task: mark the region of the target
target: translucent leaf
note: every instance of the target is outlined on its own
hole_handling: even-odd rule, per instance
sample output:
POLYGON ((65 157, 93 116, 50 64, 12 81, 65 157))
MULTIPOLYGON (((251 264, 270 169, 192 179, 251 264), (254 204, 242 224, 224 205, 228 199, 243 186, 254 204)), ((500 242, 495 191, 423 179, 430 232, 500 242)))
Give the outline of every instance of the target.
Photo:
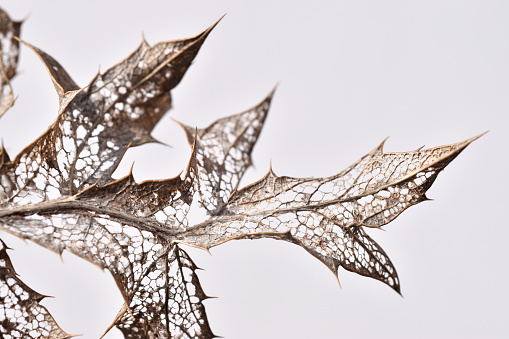
POLYGON ((336 274, 339 266, 351 271, 380 280, 399 292, 400 286, 396 271, 385 252, 365 232, 362 227, 377 228, 388 223, 409 207, 426 199, 425 193, 440 172, 476 137, 459 143, 425 150, 397 153, 383 153, 381 145, 344 171, 335 176, 323 178, 304 178, 278 177, 271 171, 261 180, 233 194, 226 205, 214 216, 189 231, 180 238, 181 242, 207 249, 233 239, 246 238, 272 238, 286 240, 300 245, 323 262, 336 274))
POLYGON ((170 337, 187 338, 211 338, 215 337, 210 330, 202 301, 208 298, 202 290, 195 272, 197 268, 186 252, 174 245, 170 252, 159 258, 148 267, 139 281, 139 285, 131 300, 130 314, 125 307, 120 312, 115 323, 118 328, 123 332, 126 338, 166 338, 170 337))
POLYGON ((111 180, 111 174, 116 168, 127 148, 131 145, 138 145, 152 140, 150 133, 157 122, 170 107, 170 89, 177 85, 211 29, 193 38, 162 43, 149 47, 145 42, 128 58, 102 75, 98 75, 87 88, 80 89, 60 65, 51 57, 37 48, 30 46, 40 57, 45 64, 51 76, 60 99, 59 116, 55 123, 37 140, 26 148, 9 164, 4 164, 2 174, 13 186, 3 204, 8 205, 20 205, 45 201, 61 196, 71 196, 94 184, 103 185, 111 180))
POLYGON ((17 275, 7 253, 8 246, 0 239, 0 338, 54 338, 56 339, 71 338, 72 336, 64 332, 56 323, 45 307, 39 304, 45 296, 36 292, 26 285, 17 275))
POLYGON ((19 42, 14 38, 20 35, 21 22, 14 22, 9 17, 1 8, 0 11, 0 118, 14 103, 14 98, 10 80, 15 76, 18 59, 19 51, 19 42))
POLYGON ((25 43, 39 55, 49 72, 60 99, 59 115, 55 123, 39 138, 11 161, 4 149, 0 149, 0 227, 22 238, 31 240, 58 253, 67 250, 111 272, 118 285, 125 300, 127 313, 116 323, 127 335, 141 324, 147 325, 147 333, 160 333, 161 328, 182 334, 193 333, 202 337, 212 337, 202 303, 204 296, 192 263, 185 253, 172 244, 172 234, 187 228, 187 213, 192 202, 194 172, 190 168, 181 177, 137 183, 131 175, 115 181, 110 176, 128 147, 153 140, 150 136, 151 130, 170 106, 170 91, 180 80, 212 28, 194 38, 163 43, 150 47, 145 42, 128 58, 102 75, 98 75, 87 88, 80 89, 57 61, 42 51, 25 43), (168 284, 181 289, 195 291, 181 296, 188 298, 180 302, 181 312, 165 308, 169 301, 158 298, 162 292, 150 285, 141 284, 143 277, 162 274, 157 270, 164 266, 182 272, 191 270, 180 278, 166 274, 165 279, 156 279, 159 287, 164 289, 164 299, 174 295, 168 284), (168 326, 176 316, 187 325, 168 326), (151 314, 140 310, 154 309, 151 314), (133 116, 134 109, 142 115, 133 116))
POLYGON ((203 129, 197 129, 181 124, 186 132, 189 143, 194 146, 197 177, 196 184, 197 190, 200 194, 201 205, 212 215, 226 203, 231 193, 236 190, 241 179, 245 172, 252 164, 251 153, 263 126, 274 91, 269 96, 258 105, 247 111, 220 119, 203 129), (194 140, 197 133, 198 139, 194 140))
MULTIPOLYGON (((41 59, 48 70, 59 97, 59 110, 56 123, 12 160, 0 147, 0 228, 24 239, 30 240, 59 254, 67 250, 111 273, 126 303, 112 324, 120 329, 127 338, 213 338, 202 303, 206 298, 196 274, 197 268, 189 256, 179 247, 181 243, 205 249, 233 239, 264 237, 289 241, 301 246, 324 263, 336 274, 339 267, 379 280, 399 292, 400 286, 396 270, 385 252, 366 232, 366 228, 380 228, 391 221, 407 208, 426 199, 425 193, 437 176, 474 138, 452 145, 401 153, 383 153, 381 145, 340 174, 324 178, 294 178, 277 176, 271 171, 260 181, 238 190, 240 180, 251 163, 251 153, 265 121, 272 95, 250 110, 220 119, 203 129, 183 125, 193 151, 186 170, 174 178, 137 183, 131 173, 116 181, 110 177, 129 147, 155 141, 149 134, 171 105, 171 91, 180 81, 213 27, 192 38, 160 43, 151 47, 145 41, 125 60, 95 78, 84 89, 77 85, 57 61, 41 50, 26 43, 41 59), (210 217, 198 225, 190 224, 189 216, 194 206, 203 207, 210 217)), ((16 278, 3 246, 1 250, 3 280, 0 292, 26 296, 37 307, 41 296, 30 290, 16 278)), ((5 323, 23 324, 18 333, 29 333, 34 327, 24 320, 32 314, 25 307, 32 307, 13 297, 3 304, 10 309, 23 309, 21 315, 4 313, 5 323)), ((51 317, 42 310, 33 312, 44 327, 53 330, 51 317)))

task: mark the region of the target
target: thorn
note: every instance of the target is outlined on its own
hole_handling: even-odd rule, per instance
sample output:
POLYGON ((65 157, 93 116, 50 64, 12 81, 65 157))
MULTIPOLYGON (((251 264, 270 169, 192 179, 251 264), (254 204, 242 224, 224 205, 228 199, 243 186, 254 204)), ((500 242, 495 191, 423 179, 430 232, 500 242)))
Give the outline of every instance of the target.
POLYGON ((379 144, 378 149, 379 147, 382 152, 383 154, 383 148, 385 144, 385 143, 389 138, 389 136, 386 137, 386 138, 382 140, 383 141, 379 144))
POLYGON ((55 298, 54 296, 46 295, 38 293, 39 295, 39 301, 43 300, 45 298, 55 298))
POLYGON ((132 315, 129 308, 127 307, 125 303, 124 304, 119 312, 113 321, 108 327, 105 331, 101 336, 100 339, 102 339, 115 325, 117 321, 118 320, 125 314, 128 309, 129 309, 129 313, 132 315))
POLYGON ((273 170, 272 161, 272 159, 270 159, 269 168, 269 174, 275 177, 277 177, 277 176, 273 170))
MULTIPOLYGON (((473 137, 463 141, 454 144, 452 145, 456 145, 465 144, 465 145, 461 147, 460 151, 467 147, 469 144, 483 136, 489 132, 489 130, 485 132, 473 137)), ((451 145, 446 145, 449 146, 451 145)))
POLYGON ((467 144, 462 148, 464 148, 474 141, 478 139, 483 136, 489 132, 489 130, 487 131, 482 133, 478 135, 464 141, 459 143, 459 144, 463 143, 467 144))
POLYGON ((64 260, 63 255, 62 256, 63 251, 59 251, 61 252, 57 253, 62 263, 65 264, 64 260))
POLYGON ((467 139, 473 141, 483 136, 489 132, 489 130, 486 131, 478 135, 473 137, 471 139, 467 139))
POLYGON ((223 14, 209 29, 209 31, 213 29, 227 14, 227 13, 223 14))
POLYGON ((217 21, 204 31, 196 36, 194 37, 197 38, 200 40, 204 40, 210 33, 218 24, 226 15, 226 12, 224 15, 220 17, 217 21))
POLYGON ((402 297, 403 297, 403 296, 400 289, 399 280, 396 285, 397 286, 391 286, 387 284, 390 287, 402 297))
POLYGON ((428 198, 425 194, 422 196, 423 200, 421 201, 434 201, 434 199, 432 199, 428 198))
POLYGON ((29 19, 32 15, 32 13, 28 13, 24 18, 19 21, 13 21, 13 22, 18 24, 22 24, 29 19))
POLYGON ((333 273, 340 288, 342 289, 342 286, 339 279, 337 272, 334 273, 333 271, 333 273))
POLYGON ((7 245, 1 238, 0 241, 2 243, 5 250, 13 250, 13 248, 11 248, 8 246, 7 245))
POLYGON ((135 163, 135 161, 133 161, 130 168, 129 172, 127 176, 133 179, 134 183, 135 181, 133 174, 133 171, 135 163))
POLYGON ((278 81, 272 90, 267 97, 266 100, 271 100, 276 91, 279 86, 279 82, 278 81))
POLYGON ((168 147, 172 148, 171 147, 170 145, 155 138, 150 135, 149 136, 147 139, 146 143, 153 143, 168 147))
POLYGON ((185 129, 185 126, 187 126, 178 120, 172 117, 169 118, 174 121, 176 123, 181 127, 185 129))

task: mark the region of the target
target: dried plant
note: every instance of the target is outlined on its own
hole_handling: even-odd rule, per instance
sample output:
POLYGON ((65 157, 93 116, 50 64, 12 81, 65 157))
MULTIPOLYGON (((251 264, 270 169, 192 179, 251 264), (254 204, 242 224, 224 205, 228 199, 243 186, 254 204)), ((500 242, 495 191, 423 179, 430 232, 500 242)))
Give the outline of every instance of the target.
MULTIPOLYGON (((98 75, 84 88, 77 85, 58 62, 39 49, 23 42, 38 55, 49 72, 59 97, 59 112, 56 120, 46 132, 11 160, 2 146, 0 154, 0 228, 21 238, 30 240, 59 254, 66 250, 112 273, 125 302, 113 323, 128 338, 213 338, 202 303, 207 297, 199 283, 196 266, 180 245, 184 244, 207 250, 232 239, 273 238, 295 243, 320 260, 336 275, 339 267, 379 280, 399 293, 400 284, 396 271, 387 254, 366 232, 365 228, 381 228, 409 207, 426 199, 425 193, 437 176, 474 138, 451 145, 399 153, 383 153, 382 144, 337 175, 321 178, 303 178, 279 177, 271 171, 259 181, 238 190, 238 185, 245 171, 251 164, 251 152, 263 126, 273 93, 258 105, 242 113, 219 119, 203 130, 182 124, 192 149, 187 169, 175 178, 137 183, 131 174, 117 180, 111 176, 128 148, 153 141, 151 130, 171 106, 171 91, 180 81, 213 27, 192 38, 149 45, 145 41, 127 58, 104 73, 98 75), (198 208, 206 209, 209 218, 198 224, 190 224, 188 215, 198 208)), ((6 338, 71 337, 59 327, 49 313, 40 303, 44 296, 34 291, 19 279, 7 254, 8 248, 2 240, 0 244, 0 336, 6 338)), ((4 112, 13 102, 9 79, 14 76, 18 53, 20 24, 11 21, 4 12, 0 12, 0 39, 2 50, 1 108, 4 112)))

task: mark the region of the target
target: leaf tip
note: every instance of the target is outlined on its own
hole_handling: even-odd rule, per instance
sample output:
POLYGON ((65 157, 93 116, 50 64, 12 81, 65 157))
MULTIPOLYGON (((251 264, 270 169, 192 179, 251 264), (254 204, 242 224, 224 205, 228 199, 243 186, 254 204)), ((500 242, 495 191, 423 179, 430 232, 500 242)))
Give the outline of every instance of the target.
POLYGON ((142 30, 141 34, 142 36, 142 40, 141 44, 144 45, 148 45, 148 43, 145 36, 144 32, 142 30))
POLYGON ((393 290, 395 290, 403 299, 404 295, 403 297, 400 287, 400 286, 398 283, 394 288, 393 286, 393 290))
POLYGON ((150 135, 147 136, 149 137, 146 137, 143 143, 153 143, 164 146, 170 147, 170 145, 164 142, 157 139, 150 135))
POLYGON ((386 142, 389 138, 389 136, 386 137, 386 138, 382 140, 382 141, 377 148, 378 150, 379 148, 380 152, 383 152, 383 148, 386 142))
POLYGON ((434 201, 434 199, 430 198, 427 197, 426 194, 424 194, 421 199, 423 199, 420 201, 434 201))
POLYGON ((340 281, 339 278, 337 270, 334 272, 333 270, 333 273, 340 288, 341 290, 342 288, 342 286, 340 281))
POLYGON ((204 31, 198 35, 198 38, 204 40, 210 33, 219 23, 226 15, 226 12, 225 14, 221 16, 218 20, 204 31))
POLYGON ((267 176, 271 176, 277 178, 277 176, 274 171, 273 168, 272 159, 270 159, 269 166, 269 170, 267 174, 267 176))
POLYGON ((465 142, 469 144, 474 141, 478 139, 483 136, 489 132, 489 130, 486 131, 480 134, 469 139, 465 140, 465 142))
POLYGON ((77 93, 83 89, 78 86, 67 73, 63 67, 52 57, 48 54, 42 50, 21 39, 18 37, 13 37, 18 41, 32 50, 43 63, 46 68, 55 87, 56 88, 59 99, 62 99, 64 95, 69 92, 77 93))
POLYGON ((278 81, 272 90, 267 97, 268 100, 270 100, 274 97, 273 96, 278 88, 279 87, 279 83, 278 81))

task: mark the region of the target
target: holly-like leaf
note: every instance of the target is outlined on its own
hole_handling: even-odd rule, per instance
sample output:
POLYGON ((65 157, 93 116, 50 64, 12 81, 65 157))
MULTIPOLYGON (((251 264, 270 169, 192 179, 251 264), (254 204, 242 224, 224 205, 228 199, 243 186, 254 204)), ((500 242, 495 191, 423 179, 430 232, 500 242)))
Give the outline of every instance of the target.
POLYGON ((0 338, 48 338, 63 339, 72 337, 60 328, 44 306, 39 303, 45 296, 38 293, 21 281, 15 271, 7 252, 8 248, 4 242, 0 238, 0 338))
POLYGON ((391 221, 407 208, 426 199, 425 193, 439 174, 476 137, 459 143, 430 149, 399 153, 382 153, 382 144, 344 171, 335 176, 323 178, 304 178, 278 177, 271 171, 261 180, 233 194, 226 205, 213 217, 185 233, 180 242, 207 249, 233 239, 265 237, 284 240, 298 244, 322 261, 336 274, 339 266, 351 271, 382 281, 399 292, 400 286, 396 271, 386 253, 366 233, 364 228, 379 228, 391 221))
MULTIPOLYGON (((0 238, 0 338, 37 338, 41 337, 62 338, 70 338, 71 336, 63 331, 57 324, 46 308, 39 303, 46 297, 35 291, 25 284, 17 274, 7 253, 8 247, 0 238)), ((14 103, 13 93, 10 81, 16 73, 19 51, 19 43, 16 37, 20 35, 21 22, 13 22, 4 11, 0 9, 0 118, 14 103)), ((8 199, 9 191, 15 187, 6 176, 1 176, 0 201, 8 199)), ((0 168, 11 161, 3 146, 0 149, 0 168)))
POLYGON ((14 38, 19 36, 21 27, 21 22, 16 22, 11 20, 5 11, 0 8, 0 118, 14 103, 14 98, 12 88, 10 81, 16 73, 19 51, 19 42, 14 38))
POLYGON ((251 163, 251 153, 265 121, 273 93, 254 108, 216 121, 206 128, 200 129, 182 124, 193 150, 186 170, 174 178, 137 183, 131 173, 115 181, 111 176, 128 148, 155 141, 150 134, 155 125, 171 106, 170 90, 178 84, 213 26, 194 38, 160 43, 151 47, 144 41, 129 57, 103 74, 98 74, 84 89, 77 85, 58 62, 41 50, 26 43, 41 59, 51 76, 59 98, 59 112, 55 124, 11 161, 2 147, 0 151, 0 228, 59 253, 67 250, 110 272, 117 283, 125 303, 112 323, 128 338, 214 338, 206 317, 203 301, 207 298, 196 275, 197 267, 180 245, 185 244, 205 249, 233 239, 265 237, 293 242, 301 246, 324 263, 336 274, 339 267, 382 281, 399 292, 400 285, 396 270, 385 252, 366 232, 366 228, 379 228, 391 221, 407 208, 426 199, 425 193, 437 176, 474 138, 452 145, 401 153, 383 153, 381 145, 341 173, 327 178, 302 178, 278 177, 271 170, 262 180, 238 190, 240 180, 251 163), (210 218, 196 225, 190 224, 188 216, 195 208, 204 208, 210 218))
POLYGON ((209 214, 214 214, 227 202, 230 195, 238 186, 241 179, 245 172, 252 164, 251 153, 265 121, 274 91, 268 97, 255 107, 242 113, 219 119, 206 128, 199 129, 181 124, 185 131, 189 142, 194 148, 196 155, 194 161, 197 173, 196 188, 200 195, 200 202, 209 214))
POLYGON ((196 273, 197 267, 185 251, 174 245, 169 252, 165 252, 165 256, 156 258, 146 270, 142 279, 138 282, 139 286, 135 287, 136 293, 133 295, 129 313, 126 307, 122 309, 114 324, 124 333, 126 338, 137 338, 141 337, 167 338, 169 333, 176 337, 194 338, 201 337, 210 338, 214 336, 209 327, 204 307, 202 301, 208 298, 201 288, 196 273), (146 298, 159 302, 147 303, 146 298))
POLYGON ((51 76, 60 100, 59 114, 55 123, 39 138, 25 149, 12 161, 2 148, 0 174, 1 213, 0 227, 25 239, 29 239, 58 253, 67 250, 111 272, 126 302, 125 308, 134 320, 128 322, 123 315, 117 323, 124 333, 150 334, 155 333, 160 336, 180 335, 212 337, 212 333, 205 316, 195 317, 203 312, 201 289, 192 263, 185 253, 169 240, 172 233, 185 228, 194 190, 191 169, 182 177, 136 184, 131 175, 116 181, 110 177, 128 147, 154 141, 150 135, 152 128, 170 107, 171 97, 169 91, 180 81, 212 27, 197 36, 189 39, 160 43, 152 47, 145 42, 128 58, 93 80, 87 88, 79 88, 58 62, 41 50, 26 43, 42 60, 51 76), (143 278, 154 275, 153 270, 161 268, 160 260, 167 262, 167 267, 181 271, 192 270, 179 278, 166 275, 162 282, 186 285, 178 288, 195 291, 183 295, 180 301, 170 303, 181 308, 180 317, 189 319, 184 327, 167 325, 175 309, 153 304, 157 301, 167 305, 176 292, 165 285, 161 293, 161 279, 153 279, 159 288, 142 284, 143 278), (166 302, 156 296, 162 294, 166 302))

